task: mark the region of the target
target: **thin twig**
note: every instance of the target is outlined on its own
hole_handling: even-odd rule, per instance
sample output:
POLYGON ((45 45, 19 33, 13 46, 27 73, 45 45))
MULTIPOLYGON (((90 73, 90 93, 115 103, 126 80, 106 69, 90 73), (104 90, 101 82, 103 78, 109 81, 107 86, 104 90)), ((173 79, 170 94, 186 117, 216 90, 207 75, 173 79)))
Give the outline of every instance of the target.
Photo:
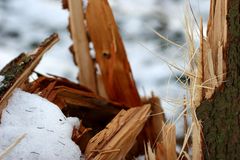
POLYGON ((0 155, 0 159, 2 159, 8 154, 9 154, 10 151, 15 148, 16 145, 20 143, 23 138, 26 138, 24 137, 28 134, 25 133, 24 134, 18 137, 17 138, 14 143, 13 143, 4 150, 0 155))

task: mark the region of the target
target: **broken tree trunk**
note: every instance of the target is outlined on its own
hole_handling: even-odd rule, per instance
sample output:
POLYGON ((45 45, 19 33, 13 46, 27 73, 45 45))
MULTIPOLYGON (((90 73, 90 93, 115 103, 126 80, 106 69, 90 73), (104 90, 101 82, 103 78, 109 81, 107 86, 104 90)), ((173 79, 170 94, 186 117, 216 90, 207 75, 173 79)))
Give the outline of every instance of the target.
POLYGON ((207 40, 210 46, 213 62, 214 69, 218 82, 218 87, 210 98, 205 98, 197 109, 197 115, 199 119, 203 121, 203 143, 204 159, 239 159, 240 155, 240 104, 240 28, 240 0, 221 0, 223 1, 212 0, 208 28, 207 40), (223 77, 223 72, 225 70, 227 76, 223 77), (226 69, 224 68, 226 63, 226 69))

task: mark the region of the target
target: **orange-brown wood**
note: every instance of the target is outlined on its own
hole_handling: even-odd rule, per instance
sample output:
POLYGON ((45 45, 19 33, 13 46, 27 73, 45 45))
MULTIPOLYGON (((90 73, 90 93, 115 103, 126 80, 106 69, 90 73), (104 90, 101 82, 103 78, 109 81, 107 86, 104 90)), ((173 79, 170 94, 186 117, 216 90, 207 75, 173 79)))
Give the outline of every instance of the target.
POLYGON ((92 159, 99 160, 119 160, 124 159, 127 154, 130 150, 134 144, 137 136, 139 134, 148 118, 148 116, 150 113, 150 105, 144 105, 144 106, 132 108, 126 111, 122 110, 106 127, 106 128, 93 137, 89 142, 86 148, 85 155, 86 153, 86 159, 88 160, 92 159))
POLYGON ((123 103, 128 106, 132 107, 141 105, 141 102, 135 84, 127 58, 123 43, 121 38, 111 10, 107 1, 108 0, 89 0, 87 9, 86 14, 87 25, 90 37, 94 45, 96 53, 96 59, 99 64, 101 71, 103 81, 108 97, 112 100, 123 103))

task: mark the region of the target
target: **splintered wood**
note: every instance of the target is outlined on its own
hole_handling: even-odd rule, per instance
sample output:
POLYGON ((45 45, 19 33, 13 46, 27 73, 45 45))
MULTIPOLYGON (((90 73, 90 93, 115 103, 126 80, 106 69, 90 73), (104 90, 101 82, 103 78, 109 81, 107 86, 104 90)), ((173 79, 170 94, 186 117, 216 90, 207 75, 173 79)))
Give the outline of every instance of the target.
MULTIPOLYGON (((227 16, 228 0, 210 0, 210 12, 207 29, 207 34, 205 38, 203 32, 203 28, 202 17, 200 20, 200 40, 199 55, 197 58, 197 67, 192 65, 191 70, 196 72, 196 76, 191 79, 190 86, 191 90, 190 94, 191 98, 191 106, 195 109, 200 106, 203 101, 207 100, 211 100, 217 88, 218 92, 223 89, 223 84, 225 80, 226 76, 226 71, 227 47, 227 39, 230 37, 227 37, 228 33, 227 26, 227 16)), ((203 142, 202 135, 202 129, 196 115, 195 110, 192 115, 193 119, 192 126, 192 160, 199 160, 203 158, 202 148, 203 142)))
POLYGON ((66 115, 71 116, 76 116, 80 118, 82 122, 85 127, 91 127, 95 131, 99 131, 104 128, 107 123, 116 115, 117 115, 119 111, 127 108, 119 103, 109 101, 104 98, 97 95, 91 91, 87 88, 78 84, 76 84, 65 79, 59 77, 51 78, 42 76, 28 85, 26 90, 29 92, 38 94, 41 96, 58 105, 66 115))
POLYGON ((163 131, 163 144, 165 151, 165 155, 167 160, 175 160, 177 159, 176 148, 176 132, 175 125, 171 124, 166 124, 165 126, 164 124, 163 131))
POLYGON ((227 37, 227 0, 218 1, 216 0, 212 0, 210 6, 210 14, 208 24, 207 36, 207 40, 209 43, 210 47, 212 51, 212 54, 214 66, 214 70, 218 80, 218 85, 221 85, 224 76, 223 74, 225 70, 226 72, 226 67, 225 60, 222 58, 227 56, 225 54, 222 50, 226 47, 227 37), (219 67, 222 70, 218 70, 219 67))
POLYGON ((193 126, 192 141, 193 141, 192 148, 192 160, 199 160, 203 159, 202 152, 202 147, 201 142, 202 144, 201 133, 201 127, 199 123, 197 123, 193 122, 193 126))
POLYGON ((201 80, 195 85, 199 88, 195 96, 199 97, 196 103, 197 107, 203 99, 207 99, 211 98, 216 88, 221 87, 223 83, 226 76, 226 52, 225 47, 226 49, 227 35, 227 18, 226 20, 227 12, 227 0, 218 1, 216 0, 212 0, 210 7, 210 14, 208 23, 207 34, 206 39, 203 35, 202 20, 200 26, 200 55, 198 61, 198 66, 199 74, 197 75, 201 80))
POLYGON ((73 41, 73 47, 75 60, 80 70, 79 80, 81 84, 87 84, 87 87, 94 90, 96 85, 96 93, 111 100, 122 103, 129 107, 141 106, 141 101, 136 88, 131 71, 131 70, 122 41, 110 7, 107 0, 89 0, 86 12, 86 19, 84 19, 84 15, 81 0, 64 0, 64 7, 69 9, 70 15, 70 30, 73 41), (89 52, 89 43, 92 42, 94 47, 94 51, 96 55, 96 62, 91 58, 89 52), (93 66, 99 66, 99 68, 93 69, 93 66), (88 40, 85 35, 90 35, 88 40))
POLYGON ((106 127, 105 129, 100 132, 90 140, 86 148, 85 155, 86 153, 86 159, 104 160, 109 159, 115 160, 119 160, 123 159, 134 144, 137 136, 139 134, 143 127, 146 121, 148 116, 150 113, 150 105, 143 105, 145 106, 134 108, 132 108, 127 111, 122 110, 106 127))
POLYGON ((145 153, 145 160, 156 160, 156 154, 154 150, 153 151, 150 143, 149 141, 148 143, 144 145, 145 153))
POLYGON ((84 23, 84 15, 83 11, 82 2, 79 0, 68 0, 68 4, 70 15, 70 24, 69 22, 71 36, 73 40, 73 53, 75 62, 78 66, 80 70, 79 73, 78 78, 81 84, 84 85, 89 88, 96 93, 97 91, 96 79, 94 63, 90 56, 89 49, 89 43, 87 38, 87 34, 84 23))
POLYGON ((151 115, 146 123, 146 124, 143 130, 145 138, 145 140, 148 140, 152 146, 157 143, 161 143, 162 141, 162 133, 161 131, 163 126, 164 120, 165 122, 164 112, 160 104, 160 102, 159 98, 153 96, 145 101, 144 103, 149 104, 151 104, 151 115))
MULTIPOLYGON (((137 139, 138 143, 132 142, 135 147, 133 148, 142 148, 135 145, 144 145, 143 141, 150 141, 152 146, 156 143, 162 143, 162 133, 161 135, 162 124, 164 120, 163 110, 161 109, 159 100, 157 98, 153 98, 145 102, 141 102, 132 75, 131 70, 122 41, 110 7, 107 1, 89 0, 85 15, 85 20, 81 15, 77 15, 75 10, 79 4, 73 0, 74 1, 65 1, 65 6, 70 10, 70 26, 72 35, 73 33, 78 31, 83 36, 82 29, 79 28, 74 30, 73 24, 79 23, 80 19, 84 22, 81 22, 83 29, 86 28, 86 33, 89 37, 88 42, 92 42, 96 56, 96 61, 94 61, 95 65, 99 66, 98 71, 96 74, 97 84, 97 94, 111 101, 117 102, 127 107, 126 109, 130 107, 140 107, 142 103, 146 103, 151 104, 151 112, 154 116, 149 117, 142 131, 138 133, 139 135, 137 139), (73 22, 74 18, 76 22, 73 22), (71 7, 74 3, 76 4, 71 7)), ((105 159, 107 155, 107 159, 115 159, 107 154, 105 155, 105 159)), ((88 117, 87 121, 91 120, 91 115, 94 115, 94 111, 88 117)), ((66 94, 59 99, 64 99, 63 97, 73 97, 66 94)), ((126 138, 127 138, 131 132, 126 132, 126 138)), ((105 138, 98 141, 107 141, 105 138)), ((74 38, 73 38, 74 43, 78 43, 74 38)), ((84 37, 82 41, 86 42, 84 37)), ((96 150, 93 154, 97 154, 96 150)), ((107 113, 110 111, 103 111, 107 113)), ((82 8, 80 14, 82 14, 82 8)), ((114 154, 118 154, 116 151, 114 154)))
POLYGON ((102 76, 106 91, 110 99, 124 103, 124 104, 132 107, 137 106, 141 104, 140 100, 132 75, 129 63, 128 62, 125 50, 116 24, 111 10, 107 0, 89 0, 88 3, 86 14, 87 25, 89 32, 90 37, 94 45, 95 49, 97 62, 98 62, 101 69, 102 76))
POLYGON ((0 88, 0 112, 1 114, 2 110, 7 102, 8 99, 11 95, 14 89, 21 86, 23 83, 27 81, 29 76, 40 61, 45 52, 53 46, 59 39, 57 34, 53 34, 39 45, 40 46, 33 51, 28 53, 23 53, 13 60, 8 64, 0 71, 0 75, 4 76, 4 80, 2 82, 3 85, 0 88))

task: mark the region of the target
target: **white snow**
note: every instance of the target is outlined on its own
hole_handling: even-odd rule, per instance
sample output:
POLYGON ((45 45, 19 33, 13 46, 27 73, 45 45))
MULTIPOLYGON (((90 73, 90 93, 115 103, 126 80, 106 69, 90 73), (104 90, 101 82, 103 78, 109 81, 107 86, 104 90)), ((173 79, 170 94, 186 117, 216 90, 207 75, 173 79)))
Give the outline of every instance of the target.
POLYGON ((85 13, 88 5, 88 0, 84 0, 82 1, 83 3, 83 7, 85 13))
POLYGON ((4 76, 0 75, 0 85, 1 83, 5 78, 4 76))
POLYGON ((0 75, 0 87, 4 86, 3 85, 2 81, 5 79, 5 76, 0 75))
POLYGON ((66 118, 58 107, 45 99, 37 95, 28 93, 18 89, 14 91, 14 92, 2 114, 0 129, 0 155, 9 146, 16 141, 19 136, 26 134, 26 135, 4 158, 4 160, 11 160, 15 159, 32 160, 34 159, 39 160, 80 160, 81 152, 79 148, 71 139, 73 127, 79 127, 80 121, 76 118, 66 118))

